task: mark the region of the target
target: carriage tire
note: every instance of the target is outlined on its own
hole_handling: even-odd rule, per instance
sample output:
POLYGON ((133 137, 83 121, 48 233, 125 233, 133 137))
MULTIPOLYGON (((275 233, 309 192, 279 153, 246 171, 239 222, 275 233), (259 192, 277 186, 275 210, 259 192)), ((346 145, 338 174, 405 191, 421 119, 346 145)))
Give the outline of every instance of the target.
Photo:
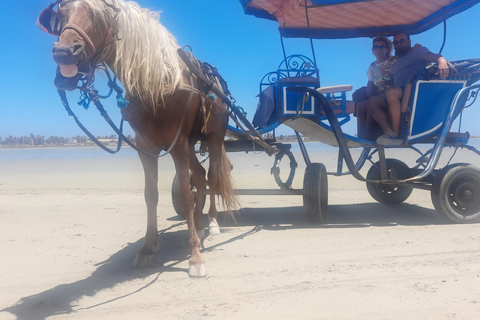
POLYGON ((328 204, 328 182, 326 169, 324 165, 320 163, 312 163, 306 166, 303 188, 303 200, 307 221, 314 223, 322 223, 326 217, 328 204))
MULTIPOLYGON (((411 195, 413 188, 412 186, 405 184, 387 184, 367 182, 367 189, 372 198, 380 203, 388 205, 393 205, 402 203, 411 195)), ((396 159, 386 159, 388 175, 388 179, 399 180, 405 179, 409 177, 409 167, 401 161, 396 159)), ((377 161, 369 170, 367 174, 367 180, 381 180, 380 164, 377 161)))
POLYGON ((476 223, 480 222, 480 169, 471 165, 457 165, 446 168, 441 175, 437 176, 432 185, 431 196, 433 205, 438 213, 447 219, 455 223, 476 223))
MULTIPOLYGON (((179 189, 177 175, 175 175, 172 183, 171 194, 172 198, 172 202, 174 209, 178 216, 182 218, 182 219, 186 219, 186 214, 182 211, 180 203, 183 201, 183 198, 179 191, 179 189)), ((194 202, 196 201, 196 197, 197 195, 196 191, 196 187, 193 181, 192 175, 193 174, 189 173, 190 182, 190 186, 194 197, 194 202)), ((204 198, 206 199, 206 194, 204 194, 204 198)))

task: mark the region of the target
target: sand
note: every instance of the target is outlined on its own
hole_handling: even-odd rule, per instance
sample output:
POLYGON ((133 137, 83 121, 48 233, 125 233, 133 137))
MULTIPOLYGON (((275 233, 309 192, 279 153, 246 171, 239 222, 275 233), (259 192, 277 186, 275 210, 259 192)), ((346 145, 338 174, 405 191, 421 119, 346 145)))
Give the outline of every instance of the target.
MULTIPOLYGON (((160 197, 158 209, 161 248, 150 268, 135 270, 130 267, 137 251, 141 247, 146 226, 146 216, 143 195, 143 174, 139 160, 132 156, 8 159, 0 155, 0 319, 318 319, 477 319, 480 314, 480 224, 453 225, 434 212, 429 191, 415 190, 406 203, 396 206, 386 206, 375 202, 369 195, 364 184, 349 176, 337 177, 329 176, 329 204, 327 221, 321 226, 305 222, 301 196, 240 196, 243 209, 236 216, 238 224, 220 214, 221 235, 206 237, 202 252, 207 264, 208 276, 202 279, 192 279, 187 276, 189 250, 186 224, 177 217, 171 204, 170 189, 173 176, 173 162, 169 157, 160 160, 160 197)), ((276 188, 269 171, 274 160, 263 154, 229 154, 234 167, 234 178, 239 188, 276 188)), ((335 170, 336 151, 316 151, 311 156, 314 161, 326 163, 329 170, 335 170)), ((294 183, 294 188, 301 188, 305 166, 300 155, 295 152, 299 167, 294 183)), ((459 160, 479 161, 465 151, 459 152, 459 160)), ((407 154, 407 162, 414 162, 413 154, 407 154)), ((397 150, 393 155, 405 154, 397 150)))

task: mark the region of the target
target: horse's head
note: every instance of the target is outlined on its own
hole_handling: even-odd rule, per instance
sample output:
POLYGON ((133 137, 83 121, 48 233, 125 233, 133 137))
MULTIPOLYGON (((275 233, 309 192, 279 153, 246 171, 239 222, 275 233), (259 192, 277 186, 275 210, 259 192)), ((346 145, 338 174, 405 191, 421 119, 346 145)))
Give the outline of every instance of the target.
POLYGON ((83 74, 89 74, 96 63, 104 61, 97 61, 105 58, 102 54, 107 45, 108 38, 112 36, 112 26, 108 26, 104 23, 104 19, 100 19, 96 18, 90 4, 101 1, 76 0, 58 0, 43 10, 38 19, 38 24, 41 29, 53 35, 59 36, 58 41, 53 44, 53 58, 58 66, 55 81, 55 85, 60 89, 69 90, 73 90, 77 88, 77 84, 83 74), (53 10, 53 7, 58 4, 58 11, 53 10))
POLYGON ((37 23, 42 30, 59 37, 53 48, 53 58, 58 65, 55 85, 59 88, 67 90, 75 90, 83 74, 91 75, 98 63, 106 62, 122 84, 128 96, 133 96, 137 97, 154 108, 168 96, 174 92, 182 79, 184 66, 181 62, 177 52, 179 47, 174 36, 159 22, 159 13, 142 8, 134 1, 114 0, 57 0, 44 10, 40 15, 37 23), (58 4, 58 12, 52 9, 58 4))

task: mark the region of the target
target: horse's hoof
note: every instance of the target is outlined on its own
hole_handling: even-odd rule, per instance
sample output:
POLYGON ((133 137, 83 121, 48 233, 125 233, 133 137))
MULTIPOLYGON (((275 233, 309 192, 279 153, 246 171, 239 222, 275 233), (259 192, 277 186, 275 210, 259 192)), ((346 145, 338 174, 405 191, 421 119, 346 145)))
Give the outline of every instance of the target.
POLYGON ((145 255, 146 254, 142 254, 138 253, 133 263, 133 268, 140 269, 138 268, 143 268, 147 267, 151 265, 153 260, 153 254, 145 255))
POLYGON ((198 230, 197 233, 197 234, 200 239, 204 239, 206 236, 206 234, 205 229, 200 229, 202 230, 198 230))
POLYGON ((220 234, 220 228, 217 226, 212 226, 214 227, 209 227, 209 234, 212 235, 216 235, 220 234))
POLYGON ((220 229, 218 224, 215 218, 209 218, 209 234, 212 235, 216 235, 220 234, 220 229))
POLYGON ((207 275, 205 263, 196 263, 194 264, 190 264, 189 267, 189 271, 188 273, 190 277, 204 277, 207 275))

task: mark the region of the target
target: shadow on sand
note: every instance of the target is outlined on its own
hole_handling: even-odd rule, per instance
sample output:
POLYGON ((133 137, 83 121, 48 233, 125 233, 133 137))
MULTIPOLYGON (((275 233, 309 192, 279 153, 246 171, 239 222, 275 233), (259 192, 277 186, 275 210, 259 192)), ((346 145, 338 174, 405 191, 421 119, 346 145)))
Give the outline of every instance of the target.
POLYGON ((303 207, 298 206, 294 207, 272 208, 242 208, 236 218, 236 223, 224 215, 219 217, 219 224, 224 227, 245 226, 261 226, 262 229, 279 230, 309 228, 358 228, 374 226, 389 226, 404 225, 408 226, 437 225, 450 224, 447 220, 442 217, 434 210, 410 204, 403 204, 392 206, 383 205, 378 203, 364 203, 366 204, 343 205, 329 205, 326 220, 321 224, 313 224, 306 221, 303 207))
MULTIPOLYGON (((130 243, 106 260, 97 264, 97 269, 87 278, 71 283, 61 284, 43 292, 22 298, 12 306, 0 310, 0 312, 8 312, 16 316, 18 320, 45 319, 54 315, 75 313, 75 302, 84 297, 93 295, 102 290, 112 288, 119 284, 137 279, 143 279, 152 275, 157 275, 150 282, 130 293, 83 309, 91 309, 134 294, 143 290, 156 282, 160 275, 165 272, 182 272, 188 278, 188 268, 178 268, 179 264, 189 259, 190 251, 188 247, 188 233, 186 227, 180 231, 166 232, 186 223, 180 222, 159 232, 160 242, 160 249, 154 259, 151 267, 143 269, 133 269, 131 265, 136 254, 143 244, 143 238, 134 243, 130 243)), ((236 241, 259 231, 260 228, 255 227, 249 231, 220 243, 202 249, 202 252, 236 241)))
MULTIPOLYGON (((156 277, 147 284, 128 294, 88 307, 88 309, 103 305, 136 293, 155 283, 161 274, 165 272, 183 272, 187 278, 187 269, 176 267, 188 259, 190 253, 187 240, 188 234, 186 229, 179 231, 168 231, 185 223, 178 218, 173 216, 169 221, 179 221, 170 227, 159 232, 161 247, 150 268, 139 270, 132 269, 131 264, 136 253, 142 247, 143 239, 130 243, 114 254, 107 260, 97 264, 97 269, 87 278, 71 283, 61 284, 43 292, 22 298, 14 305, 0 310, 0 312, 8 312, 16 316, 18 320, 37 319, 45 319, 53 315, 75 313, 75 302, 86 296, 93 296, 99 291, 113 287, 121 283, 144 278, 156 274, 156 277)), ((222 227, 234 227, 243 226, 252 228, 248 231, 225 241, 202 249, 202 253, 229 243, 237 241, 262 230, 280 230, 310 228, 355 228, 375 226, 417 225, 439 225, 448 223, 433 210, 406 204, 389 207, 374 203, 368 204, 342 205, 330 205, 327 219, 323 225, 312 225, 305 221, 303 207, 269 208, 243 208, 236 217, 237 223, 223 213, 219 216, 219 221, 222 227)))

